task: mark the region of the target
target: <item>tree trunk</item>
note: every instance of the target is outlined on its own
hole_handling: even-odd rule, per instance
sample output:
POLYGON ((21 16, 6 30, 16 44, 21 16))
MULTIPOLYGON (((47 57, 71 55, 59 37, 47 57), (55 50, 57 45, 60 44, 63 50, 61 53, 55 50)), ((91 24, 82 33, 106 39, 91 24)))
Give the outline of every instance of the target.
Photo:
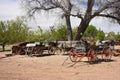
POLYGON ((5 44, 2 44, 3 51, 5 51, 5 44))
POLYGON ((71 24, 70 20, 70 16, 69 15, 65 15, 66 22, 67 28, 67 36, 68 34, 67 38, 68 36, 68 41, 71 41, 73 39, 72 32, 71 24))
POLYGON ((77 30, 77 32, 75 36, 75 39, 73 40, 80 40, 82 37, 89 24, 89 21, 85 20, 84 21, 82 20, 77 30))
POLYGON ((5 51, 5 44, 3 43, 0 44, 2 47, 2 51, 5 51))
POLYGON ((88 0, 87 9, 85 13, 85 15, 83 19, 82 19, 77 31, 75 38, 75 40, 80 40, 82 37, 90 22, 92 18, 92 14, 91 16, 92 12, 92 10, 95 0, 88 0))

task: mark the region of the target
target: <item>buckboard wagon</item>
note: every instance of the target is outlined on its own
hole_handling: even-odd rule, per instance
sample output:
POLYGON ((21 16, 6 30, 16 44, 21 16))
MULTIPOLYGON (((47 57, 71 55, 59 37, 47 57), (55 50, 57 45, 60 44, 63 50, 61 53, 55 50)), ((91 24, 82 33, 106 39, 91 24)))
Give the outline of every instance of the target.
POLYGON ((18 54, 23 55, 21 54, 26 55, 31 55, 29 56, 36 55, 41 55, 45 52, 46 52, 50 54, 54 54, 55 52, 54 46, 51 44, 50 44, 46 46, 42 44, 44 43, 40 42, 24 42, 20 43, 17 43, 13 44, 12 49, 12 54, 14 55, 18 54))
POLYGON ((30 43, 26 45, 26 52, 25 50, 26 53, 24 54, 32 56, 33 55, 41 55, 45 52, 47 52, 49 54, 54 54, 55 52, 54 47, 51 45, 46 46, 44 45, 40 45, 36 43, 30 43))
POLYGON ((88 50, 90 51, 86 51, 85 48, 86 47, 83 47, 79 46, 81 47, 76 47, 72 49, 71 48, 71 53, 69 55, 71 61, 74 62, 79 62, 83 59, 81 58, 87 57, 88 59, 88 61, 96 61, 97 59, 97 54, 95 50, 92 48, 88 50))
POLYGON ((84 59, 82 58, 85 58, 86 57, 88 62, 91 63, 93 63, 99 60, 98 58, 98 52, 99 54, 100 52, 101 56, 99 56, 100 59, 101 57, 101 60, 106 61, 110 61, 112 57, 113 52, 112 51, 111 47, 110 46, 105 44, 104 45, 89 47, 85 47, 87 46, 83 43, 84 44, 81 44, 77 46, 72 48, 69 54, 69 55, 65 60, 62 65, 69 59, 73 62, 75 63, 80 62, 84 59))

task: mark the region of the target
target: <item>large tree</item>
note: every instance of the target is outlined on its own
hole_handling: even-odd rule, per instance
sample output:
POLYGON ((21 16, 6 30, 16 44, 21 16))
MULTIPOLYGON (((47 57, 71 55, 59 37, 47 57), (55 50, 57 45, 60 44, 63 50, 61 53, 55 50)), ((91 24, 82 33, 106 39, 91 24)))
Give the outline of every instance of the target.
POLYGON ((100 17, 104 17, 113 19, 117 21, 118 22, 120 22, 120 15, 119 17, 120 13, 120 0, 85 0, 87 4, 86 5, 86 9, 84 13, 82 14, 81 12, 79 15, 81 19, 81 22, 78 28, 77 33, 75 37, 75 40, 78 40, 83 36, 79 34, 83 34, 87 28, 89 24, 92 19, 99 16, 100 17))
POLYGON ((99 16, 102 17, 110 18, 116 20, 119 24, 120 22, 120 0, 22 0, 26 10, 29 15, 31 15, 35 14, 35 12, 44 10, 46 11, 53 10, 60 11, 58 10, 62 11, 62 14, 64 18, 65 16, 67 26, 68 34, 67 32, 68 38, 68 40, 72 40, 72 31, 70 19, 70 16, 77 17, 81 19, 80 22, 79 27, 78 25, 77 31, 75 36, 75 40, 80 40, 83 35, 89 24, 92 19, 99 16))
POLYGON ((22 0, 22 5, 26 7, 24 7, 26 10, 28 15, 31 16, 35 15, 35 12, 38 12, 43 10, 48 11, 53 10, 57 11, 55 10, 60 11, 61 16, 64 17, 65 17, 67 28, 67 30, 68 40, 72 40, 72 30, 71 26, 70 15, 72 8, 71 0, 22 0))

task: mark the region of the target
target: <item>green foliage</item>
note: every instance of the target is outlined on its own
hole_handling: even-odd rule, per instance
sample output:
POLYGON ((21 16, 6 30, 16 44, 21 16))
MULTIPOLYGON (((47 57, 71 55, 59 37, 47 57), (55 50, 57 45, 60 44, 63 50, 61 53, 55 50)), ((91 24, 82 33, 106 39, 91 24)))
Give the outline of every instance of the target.
POLYGON ((105 36, 105 33, 101 30, 100 29, 97 33, 96 37, 95 38, 96 40, 100 40, 100 41, 104 40, 105 36))
POLYGON ((18 42, 22 42, 26 41, 26 40, 28 33, 29 28, 27 26, 24 20, 24 17, 19 17, 15 20, 8 21, 8 24, 9 28, 8 29, 10 36, 9 35, 10 43, 18 42))
POLYGON ((97 34, 97 30, 95 26, 91 25, 89 25, 85 32, 83 37, 90 37, 95 38, 96 34, 97 34))
POLYGON ((1 21, 0 24, 0 43, 4 44, 4 43, 8 42, 9 39, 8 38, 9 35, 8 30, 8 25, 7 27, 6 22, 1 21))
POLYGON ((77 31, 77 28, 73 28, 73 32, 72 30, 73 37, 74 37, 77 31))
POLYGON ((58 27, 57 32, 57 39, 67 39, 67 30, 66 26, 62 25, 63 26, 58 27))
POLYGON ((13 20, 2 22, 0 24, 0 42, 6 42, 7 41, 9 43, 22 42, 26 41, 28 33, 29 28, 27 26, 25 22, 24 17, 19 17, 15 20, 13 20))
POLYGON ((60 26, 56 29, 51 30, 51 35, 50 40, 66 40, 67 38, 67 31, 66 26, 62 25, 60 26))
POLYGON ((32 33, 31 36, 32 34, 31 38, 33 38, 29 40, 36 41, 42 41, 41 38, 42 40, 43 31, 41 27, 39 25, 38 28, 36 31, 30 32, 32 33))
POLYGON ((34 41, 43 41, 41 42, 48 41, 61 40, 63 40, 67 39, 67 31, 66 26, 62 25, 56 28, 56 29, 53 27, 50 28, 50 30, 43 31, 39 25, 38 28, 36 31, 32 31, 29 33, 27 41, 31 40, 34 41))
POLYGON ((120 34, 118 32, 117 35, 115 37, 116 40, 120 40, 120 34))
POLYGON ((110 32, 106 35, 105 39, 111 40, 115 40, 115 33, 114 32, 110 32))
POLYGON ((43 42, 50 39, 50 31, 46 30, 47 31, 43 31, 41 27, 39 26, 38 25, 38 29, 34 31, 33 29, 33 31, 29 31, 28 34, 26 42, 27 41, 38 41, 38 42, 42 41, 43 42))

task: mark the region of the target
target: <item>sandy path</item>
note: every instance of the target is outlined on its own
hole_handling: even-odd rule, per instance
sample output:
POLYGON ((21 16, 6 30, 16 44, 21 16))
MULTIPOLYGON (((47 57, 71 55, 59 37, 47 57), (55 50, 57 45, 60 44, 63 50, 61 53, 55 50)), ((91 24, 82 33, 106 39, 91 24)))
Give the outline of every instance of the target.
POLYGON ((120 80, 120 56, 117 57, 113 57, 113 61, 109 62, 100 62, 96 64, 92 64, 92 65, 85 62, 80 62, 72 66, 74 64, 69 60, 68 60, 64 63, 63 67, 62 64, 65 60, 67 57, 68 56, 59 55, 55 55, 39 57, 30 57, 22 55, 18 55, 9 57, 5 57, 5 54, 7 53, 7 54, 11 52, 8 52, 0 52, 0 80, 120 80))

